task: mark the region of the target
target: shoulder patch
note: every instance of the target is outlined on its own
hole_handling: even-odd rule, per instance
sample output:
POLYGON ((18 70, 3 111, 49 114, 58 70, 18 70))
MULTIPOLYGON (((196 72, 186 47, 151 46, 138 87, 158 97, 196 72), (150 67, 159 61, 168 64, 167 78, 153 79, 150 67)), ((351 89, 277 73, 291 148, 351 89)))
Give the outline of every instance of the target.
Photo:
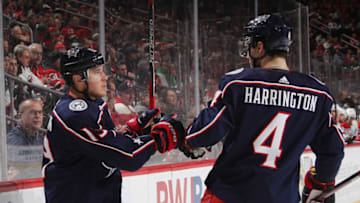
POLYGON ((73 111, 83 111, 87 109, 88 107, 87 103, 83 100, 81 99, 75 99, 77 100, 73 100, 69 105, 69 109, 73 111))
POLYGON ((233 71, 226 73, 226 75, 232 75, 240 73, 245 69, 243 68, 239 68, 241 69, 237 69, 233 71))

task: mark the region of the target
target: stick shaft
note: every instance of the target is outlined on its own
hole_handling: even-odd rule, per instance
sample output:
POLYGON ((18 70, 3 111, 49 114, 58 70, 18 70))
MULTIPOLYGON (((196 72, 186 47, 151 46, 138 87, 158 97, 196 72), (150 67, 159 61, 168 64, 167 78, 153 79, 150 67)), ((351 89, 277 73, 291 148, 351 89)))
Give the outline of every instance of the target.
POLYGON ((360 170, 358 171, 336 185, 334 188, 328 191, 322 193, 313 200, 315 200, 320 201, 325 199, 346 186, 360 178, 360 170))
POLYGON ((155 72, 154 53, 155 49, 154 44, 155 43, 154 38, 154 1, 156 0, 148 0, 149 16, 149 56, 150 76, 151 74, 149 85, 149 109, 153 109, 156 107, 155 88, 155 72))

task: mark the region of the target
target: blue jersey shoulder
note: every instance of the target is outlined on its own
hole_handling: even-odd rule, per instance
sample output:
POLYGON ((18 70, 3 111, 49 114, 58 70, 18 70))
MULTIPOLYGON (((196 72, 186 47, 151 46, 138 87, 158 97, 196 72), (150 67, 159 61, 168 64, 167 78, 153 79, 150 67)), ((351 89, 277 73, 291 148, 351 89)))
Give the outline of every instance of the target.
POLYGON ((75 99, 68 95, 64 95, 61 99, 56 106, 55 110, 58 115, 65 121, 73 122, 80 121, 87 121, 91 120, 95 121, 98 117, 100 110, 104 110, 100 108, 105 108, 106 103, 101 99, 95 101, 91 101, 82 99, 75 99))
POLYGON ((282 85, 301 87, 314 89, 325 92, 329 97, 331 101, 333 97, 325 83, 322 82, 313 76, 293 71, 275 70, 271 69, 257 68, 241 68, 236 70, 235 70, 225 74, 222 78, 219 84, 219 89, 224 90, 228 86, 239 81, 250 81, 264 83, 270 83, 274 84, 278 83, 282 85))

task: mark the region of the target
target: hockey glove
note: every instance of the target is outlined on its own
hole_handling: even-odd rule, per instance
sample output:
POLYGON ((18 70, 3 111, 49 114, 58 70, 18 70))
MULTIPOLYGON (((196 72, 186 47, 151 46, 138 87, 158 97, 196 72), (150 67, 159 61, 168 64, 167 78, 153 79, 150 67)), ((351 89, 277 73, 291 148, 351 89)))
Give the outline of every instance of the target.
POLYGON ((171 114, 173 115, 168 115, 161 118, 159 122, 154 125, 151 130, 150 134, 154 139, 156 143, 157 149, 160 153, 163 153, 167 151, 171 151, 172 149, 176 148, 179 140, 180 135, 185 133, 185 130, 181 122, 175 119, 176 118, 176 114, 171 114))
POLYGON ((335 181, 333 181, 329 183, 323 183, 315 179, 316 172, 314 167, 312 167, 307 173, 305 177, 305 185, 302 194, 302 203, 315 203, 319 202, 330 203, 334 203, 335 201, 335 196, 334 194, 324 200, 312 200, 315 198, 323 192, 327 191, 333 188, 334 186, 335 181))
POLYGON ((126 132, 134 137, 136 137, 136 135, 140 135, 149 134, 151 129, 151 125, 154 119, 159 115, 160 115, 160 109, 158 108, 143 112, 142 114, 137 116, 138 117, 133 118, 126 122, 127 126, 125 130, 126 132))
POLYGON ((190 157, 192 159, 197 159, 203 157, 205 153, 205 150, 201 148, 193 148, 189 146, 186 142, 186 133, 191 126, 191 124, 187 127, 186 132, 183 133, 185 134, 181 134, 179 138, 178 148, 186 157, 190 157))

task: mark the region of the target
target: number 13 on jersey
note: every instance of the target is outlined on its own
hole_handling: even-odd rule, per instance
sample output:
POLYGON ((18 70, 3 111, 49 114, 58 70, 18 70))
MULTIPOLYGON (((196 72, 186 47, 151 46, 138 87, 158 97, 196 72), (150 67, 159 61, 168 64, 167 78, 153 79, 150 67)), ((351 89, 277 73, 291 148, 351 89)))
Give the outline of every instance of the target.
POLYGON ((266 167, 274 169, 277 169, 276 160, 281 157, 282 152, 281 145, 287 121, 291 114, 283 112, 278 112, 271 120, 255 139, 253 142, 253 149, 255 154, 262 154, 266 156, 265 161, 261 165, 262 167, 266 167), (272 138, 269 146, 265 144, 270 137, 272 138))

